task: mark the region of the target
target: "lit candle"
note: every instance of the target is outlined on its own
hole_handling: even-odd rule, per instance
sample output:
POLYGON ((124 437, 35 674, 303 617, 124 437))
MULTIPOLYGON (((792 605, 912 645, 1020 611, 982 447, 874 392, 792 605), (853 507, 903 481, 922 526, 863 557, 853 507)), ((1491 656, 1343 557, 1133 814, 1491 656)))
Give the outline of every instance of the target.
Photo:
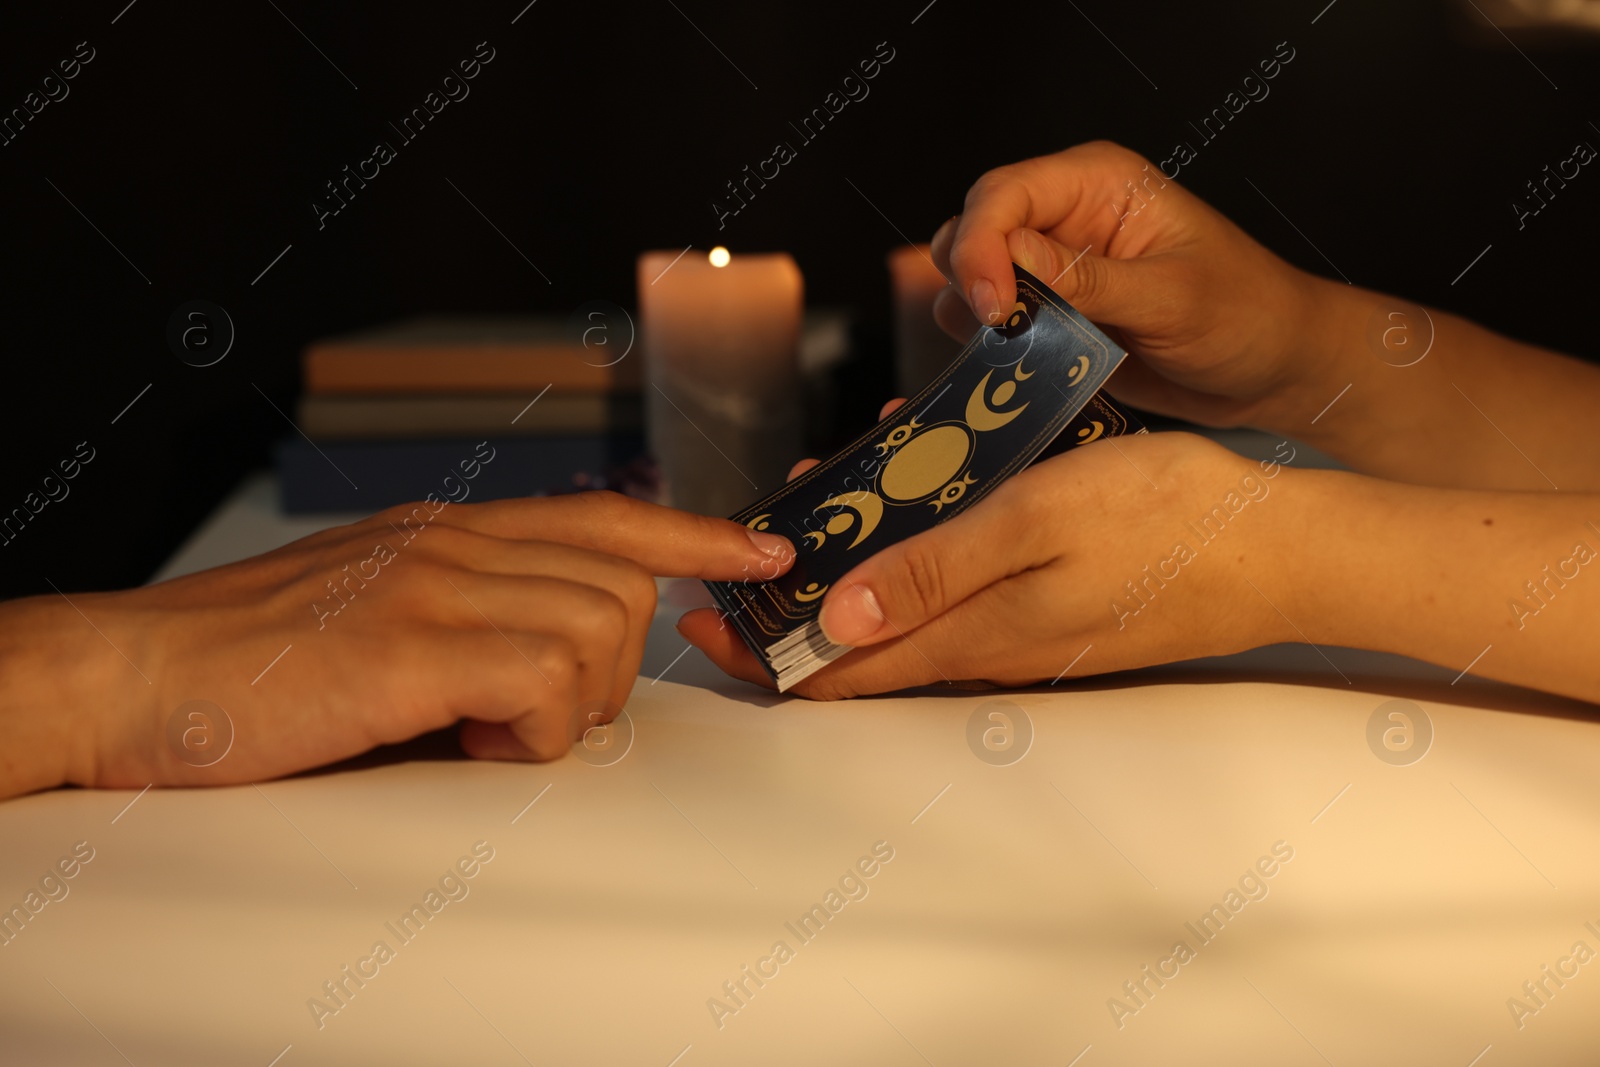
POLYGON ((801 455, 802 397, 797 354, 801 326, 803 281, 797 266, 788 254, 734 255, 720 247, 709 253, 644 252, 637 261, 642 343, 647 372, 647 424, 651 448, 661 468, 668 503, 701 514, 730 515, 782 484, 788 469, 801 455))
POLYGON ((932 263, 930 247, 926 244, 901 246, 888 254, 894 300, 895 369, 898 395, 908 397, 924 386, 955 358, 962 346, 943 331, 935 322, 932 311, 934 299, 948 282, 932 263))

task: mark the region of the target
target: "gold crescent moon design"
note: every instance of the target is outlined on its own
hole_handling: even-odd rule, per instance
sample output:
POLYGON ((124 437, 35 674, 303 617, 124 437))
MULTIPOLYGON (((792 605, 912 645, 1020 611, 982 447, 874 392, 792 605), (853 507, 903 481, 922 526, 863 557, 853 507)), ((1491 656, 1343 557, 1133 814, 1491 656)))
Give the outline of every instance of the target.
POLYGON ((1086 376, 1089 369, 1089 358, 1080 354, 1075 365, 1067 373, 1068 386, 1075 386, 1086 376))
POLYGON ((825 541, 826 535, 818 531, 814 531, 804 534, 804 539, 814 539, 814 548, 820 548, 825 541))
POLYGON ((968 472, 955 481, 945 486, 935 498, 929 502, 937 514, 941 512, 943 507, 948 504, 952 504, 961 499, 967 486, 975 484, 977 480, 968 472))
POLYGON ((819 587, 816 582, 811 582, 801 591, 797 591, 794 595, 795 599, 802 602, 809 602, 814 601, 823 596, 830 587, 826 585, 819 587))
POLYGON ((1008 424, 1027 407, 1027 403, 1009 412, 997 412, 990 408, 985 400, 985 393, 993 370, 987 372, 969 397, 965 411, 966 422, 975 431, 983 432, 998 429, 1008 424))
POLYGON ((763 513, 750 520, 746 523, 747 527, 756 530, 766 530, 769 525, 767 521, 771 516, 771 513, 763 513))
MULTIPOLYGON (((845 506, 853 509, 861 516, 861 526, 855 538, 846 550, 852 549, 872 533, 881 520, 884 508, 883 500, 875 493, 864 491, 855 491, 831 497, 818 506, 816 510, 828 507, 845 506)), ((830 531, 832 527, 831 521, 829 525, 830 531)))
POLYGON ((1014 369, 1014 378, 1018 381, 1022 381, 1032 377, 1035 372, 1030 372, 1024 373, 1022 369, 1022 362, 1020 359, 1014 369))
POLYGON ((1092 429, 1080 429, 1078 432, 1079 444, 1085 444, 1096 440, 1100 438, 1104 431, 1104 424, 1097 420, 1091 420, 1092 429))
POLYGON ((897 427, 881 442, 875 446, 879 454, 886 455, 890 452, 910 439, 923 425, 914 415, 909 422, 897 427))

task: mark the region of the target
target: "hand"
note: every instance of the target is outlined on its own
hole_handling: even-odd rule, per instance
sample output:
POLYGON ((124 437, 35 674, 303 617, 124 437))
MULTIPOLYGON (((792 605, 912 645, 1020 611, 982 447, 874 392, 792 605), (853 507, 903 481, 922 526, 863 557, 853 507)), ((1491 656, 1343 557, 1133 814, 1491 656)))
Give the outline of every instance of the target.
POLYGON ((933 239, 934 261, 953 283, 934 304, 940 325, 964 341, 981 321, 994 322, 1015 300, 1014 260, 1111 334, 1132 356, 1112 378, 1108 391, 1136 407, 1210 426, 1252 425, 1270 427, 1303 423, 1346 381, 1327 389, 1326 360, 1307 344, 1329 284, 1288 265, 1138 154, 1104 141, 992 170, 978 180, 967 194, 964 213, 944 224, 933 239))
MULTIPOLYGON (((1010 687, 1050 681, 1071 664, 1073 677, 1218 654, 1296 638, 1296 632, 1266 598, 1282 594, 1295 566, 1289 540, 1299 516, 1297 473, 1275 462, 1257 464, 1192 434, 1164 433, 1097 442, 1035 465, 1008 480, 972 509, 868 558, 837 583, 825 599, 820 622, 830 639, 856 648, 792 690, 815 700, 856 696, 933 683, 977 680, 1010 687)), ((771 687, 770 677, 714 609, 700 609, 680 619, 679 630, 730 675, 771 687)))
POLYGON ((614 716, 632 689, 657 596, 652 574, 724 579, 776 577, 793 560, 793 548, 780 537, 606 493, 590 493, 549 499, 396 508, 359 523, 325 531, 258 558, 129 592, 29 598, 0 606, 0 797, 69 781, 90 787, 236 783, 276 777, 327 763, 462 721, 461 743, 470 756, 496 759, 551 759, 585 729, 614 716), (198 768, 168 741, 168 721, 181 705, 198 698, 223 707, 237 732, 226 758, 198 768))

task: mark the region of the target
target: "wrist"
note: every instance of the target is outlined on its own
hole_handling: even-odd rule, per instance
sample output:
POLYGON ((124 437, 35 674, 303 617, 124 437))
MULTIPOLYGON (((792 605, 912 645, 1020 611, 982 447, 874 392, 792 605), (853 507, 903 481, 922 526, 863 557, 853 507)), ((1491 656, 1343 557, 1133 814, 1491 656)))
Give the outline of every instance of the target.
POLYGON ((1324 506, 1326 487, 1313 476, 1318 472, 1291 467, 1294 451, 1280 446, 1276 458, 1259 461, 1255 475, 1269 489, 1261 502, 1261 526, 1236 568, 1239 600, 1245 608, 1240 617, 1252 621, 1244 648, 1310 640, 1306 624, 1306 587, 1317 582, 1315 554, 1311 548, 1324 506))
POLYGON ((91 785, 95 779, 95 717, 105 698, 99 693, 108 669, 107 657, 116 655, 64 599, 54 596, 39 596, 0 604, 0 799, 68 784, 91 785))
MULTIPOLYGON (((1410 598, 1420 560, 1412 557, 1409 545, 1396 542, 1395 529, 1406 529, 1413 510, 1407 499, 1415 488, 1343 471, 1294 470, 1294 506, 1289 509, 1285 542, 1279 547, 1291 561, 1282 610, 1299 631, 1295 639, 1320 644, 1413 655, 1397 625, 1396 601, 1410 598)), ((1424 536, 1416 530, 1403 541, 1424 536)))
POLYGON ((1298 271, 1291 332, 1282 342, 1290 369, 1269 410, 1263 411, 1259 427, 1279 435, 1301 440, 1327 453, 1340 421, 1323 417, 1346 387, 1358 379, 1367 368, 1361 365, 1368 323, 1379 310, 1379 294, 1298 271))
POLYGON ((1275 411, 1276 421, 1266 428, 1307 444, 1359 470, 1385 477, 1404 477, 1418 457, 1418 432, 1430 440, 1439 430, 1428 425, 1437 396, 1448 390, 1445 362, 1466 374, 1465 354, 1444 343, 1436 335, 1450 326, 1450 317, 1399 297, 1312 277, 1301 352, 1306 369, 1275 411), (1406 433, 1395 429, 1409 423, 1419 424, 1406 433))

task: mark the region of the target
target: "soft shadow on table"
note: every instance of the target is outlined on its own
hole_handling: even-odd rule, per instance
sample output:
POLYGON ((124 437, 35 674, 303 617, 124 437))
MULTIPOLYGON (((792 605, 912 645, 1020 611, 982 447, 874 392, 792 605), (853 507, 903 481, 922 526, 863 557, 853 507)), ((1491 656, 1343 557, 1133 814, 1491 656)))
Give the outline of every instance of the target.
MULTIPOLYGON (((1155 685, 1214 685, 1238 683, 1264 683, 1365 693, 1384 698, 1395 698, 1578 721, 1600 723, 1600 707, 1576 700, 1470 676, 1461 676, 1440 667, 1399 656, 1340 648, 1317 649, 1303 645, 1278 645, 1229 656, 1195 660, 1013 689, 961 684, 916 687, 883 696, 970 700, 978 693, 1083 693, 1140 688, 1155 685)), ((304 771, 293 777, 311 777, 416 761, 466 760, 453 726, 399 744, 386 746, 329 766, 304 771)), ((700 673, 692 678, 728 701, 765 711, 797 699, 717 674, 716 679, 700 673)))
MULTIPOLYGON (((1078 678, 1063 678, 1057 683, 1007 689, 976 683, 939 684, 905 689, 885 696, 970 700, 976 693, 1077 693, 1140 688, 1155 685, 1214 685, 1240 683, 1267 683, 1373 694, 1377 696, 1600 723, 1600 706, 1544 692, 1466 675, 1406 657, 1360 650, 1291 644, 1270 646, 1229 656, 1207 658, 1078 678)), ((726 678, 712 688, 723 698, 765 709, 784 703, 791 698, 726 678)))
POLYGON ((381 746, 367 752, 336 763, 299 772, 287 778, 310 778, 412 762, 463 761, 469 759, 460 746, 456 726, 451 726, 396 744, 381 746))
POLYGON ((1600 707, 1580 700, 1469 675, 1397 655, 1339 648, 1318 649, 1304 645, 1279 645, 1222 657, 1206 658, 1091 677, 1057 686, 1032 687, 1025 692, 1049 691, 1054 688, 1083 691, 1136 688, 1151 685, 1207 685, 1254 682, 1365 693, 1384 698, 1398 698, 1464 707, 1600 723, 1600 707))

